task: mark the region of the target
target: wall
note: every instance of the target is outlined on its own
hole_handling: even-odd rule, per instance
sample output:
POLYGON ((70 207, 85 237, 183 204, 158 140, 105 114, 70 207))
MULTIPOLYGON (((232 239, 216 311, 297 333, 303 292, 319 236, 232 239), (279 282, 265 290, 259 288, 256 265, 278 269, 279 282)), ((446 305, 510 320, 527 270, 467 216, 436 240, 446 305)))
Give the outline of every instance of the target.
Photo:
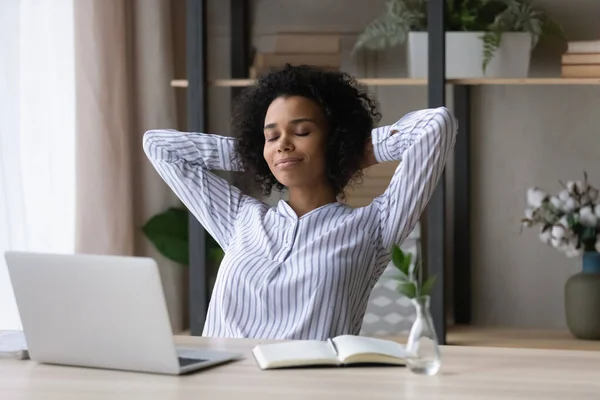
MULTIPOLYGON (((558 190, 558 180, 576 179, 587 169, 593 182, 600 184, 600 154, 600 123, 594 120, 593 110, 600 108, 600 87, 562 86, 496 86, 473 88, 472 139, 473 219, 474 322, 478 324, 544 328, 563 328, 565 324, 563 312, 563 288, 565 280, 579 268, 579 260, 568 259, 541 244, 533 232, 519 233, 519 220, 524 208, 524 196, 528 186, 539 185, 550 191, 558 190)), ((346 54, 343 68, 356 75, 374 77, 405 76, 403 46, 377 54, 360 54, 353 58, 348 54, 357 35, 365 25, 384 9, 384 1, 338 0, 310 0, 301 6, 294 0, 254 0, 253 32, 255 43, 260 43, 260 36, 282 30, 296 30, 335 31, 343 34, 343 47, 346 54)), ((571 40, 600 37, 600 29, 596 19, 600 14, 600 2, 593 0, 544 0, 536 3, 547 8, 560 22, 571 40)), ((209 1, 209 73, 211 78, 225 78, 229 76, 229 2, 209 1)), ((383 123, 392 122, 408 111, 428 106, 426 87, 373 87, 372 91, 381 104, 383 123)), ((229 88, 212 88, 210 92, 209 131, 228 135, 229 88)), ((536 76, 557 76, 563 44, 542 44, 533 52, 531 75, 536 76)), ((450 176, 452 169, 451 162, 447 170, 450 176)))
MULTIPOLYGON (((473 141, 472 145, 473 167, 473 211, 474 313, 475 321, 482 324, 540 328, 564 328, 563 296, 564 284, 570 275, 580 270, 580 259, 569 259, 541 243, 534 231, 526 231, 519 235, 519 219, 524 211, 526 188, 536 185, 556 194, 561 188, 557 180, 582 179, 582 171, 587 170, 592 182, 600 185, 600 124, 594 111, 600 109, 600 86, 499 86, 476 88, 473 92, 473 141)), ((600 38, 600 2, 589 0, 562 2, 558 0, 546 0, 538 2, 547 8, 563 26, 570 40, 600 38)), ((561 44, 541 45, 534 53, 531 74, 537 76, 555 76, 559 74, 560 55, 564 48, 561 44)))

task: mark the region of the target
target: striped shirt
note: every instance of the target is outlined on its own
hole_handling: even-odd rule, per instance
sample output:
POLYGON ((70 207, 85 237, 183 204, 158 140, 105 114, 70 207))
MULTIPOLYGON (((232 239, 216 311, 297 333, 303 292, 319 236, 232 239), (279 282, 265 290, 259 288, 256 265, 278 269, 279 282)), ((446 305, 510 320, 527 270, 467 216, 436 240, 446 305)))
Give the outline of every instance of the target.
POLYGON ((455 142, 457 122, 445 107, 411 112, 393 124, 376 128, 371 132, 375 158, 379 162, 401 160, 385 192, 364 207, 352 208, 339 202, 324 205, 298 218, 287 202, 281 199, 274 207, 245 194, 211 171, 216 170, 232 171, 235 167, 232 162, 235 138, 202 133, 188 133, 169 130, 151 130, 144 134, 144 150, 158 173, 223 249, 225 254, 218 272, 203 331, 204 336, 283 339, 311 339, 322 340, 342 334, 359 335, 370 292, 390 261, 391 246, 402 242, 414 228, 434 189, 455 142))

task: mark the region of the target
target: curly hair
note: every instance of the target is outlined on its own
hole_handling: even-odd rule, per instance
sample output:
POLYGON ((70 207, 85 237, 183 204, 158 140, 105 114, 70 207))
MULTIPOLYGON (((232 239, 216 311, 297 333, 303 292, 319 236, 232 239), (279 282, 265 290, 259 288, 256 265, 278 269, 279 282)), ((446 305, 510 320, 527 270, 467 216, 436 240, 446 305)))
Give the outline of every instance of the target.
POLYGON ((234 162, 238 162, 243 171, 253 177, 262 190, 262 194, 269 196, 274 186, 281 192, 285 186, 276 180, 263 156, 263 150, 265 142, 263 131, 264 120, 269 106, 278 97, 302 96, 316 102, 321 108, 327 121, 329 134, 327 139, 326 160, 326 175, 336 195, 344 199, 344 189, 362 176, 360 167, 366 143, 374 126, 381 117, 376 102, 369 97, 365 88, 347 73, 328 70, 306 65, 292 66, 287 64, 284 68, 274 69, 258 79, 257 84, 249 87, 242 92, 236 100, 232 118, 232 127, 237 139, 234 154, 234 162))

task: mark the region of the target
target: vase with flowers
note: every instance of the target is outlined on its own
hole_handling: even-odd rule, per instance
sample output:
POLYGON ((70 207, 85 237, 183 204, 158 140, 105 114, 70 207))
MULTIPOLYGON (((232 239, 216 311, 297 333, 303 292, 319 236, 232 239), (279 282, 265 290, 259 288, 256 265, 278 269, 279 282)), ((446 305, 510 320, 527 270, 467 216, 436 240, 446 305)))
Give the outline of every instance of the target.
POLYGON ((561 183, 563 189, 556 195, 551 195, 536 187, 527 190, 527 208, 521 222, 524 227, 538 227, 540 240, 569 257, 582 257, 582 270, 569 278, 565 285, 565 308, 567 325, 571 333, 577 338, 600 340, 600 203, 599 190, 588 182, 588 175, 584 172, 584 180, 561 183))

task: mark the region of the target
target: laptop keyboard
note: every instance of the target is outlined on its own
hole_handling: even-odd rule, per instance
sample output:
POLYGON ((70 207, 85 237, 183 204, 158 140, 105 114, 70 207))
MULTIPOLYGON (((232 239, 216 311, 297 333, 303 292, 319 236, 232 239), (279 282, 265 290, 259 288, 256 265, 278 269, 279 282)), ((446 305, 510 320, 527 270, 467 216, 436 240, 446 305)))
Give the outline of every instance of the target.
POLYGON ((196 358, 192 358, 178 357, 180 367, 184 367, 189 365, 194 364, 201 362, 207 361, 209 360, 200 359, 196 358))

